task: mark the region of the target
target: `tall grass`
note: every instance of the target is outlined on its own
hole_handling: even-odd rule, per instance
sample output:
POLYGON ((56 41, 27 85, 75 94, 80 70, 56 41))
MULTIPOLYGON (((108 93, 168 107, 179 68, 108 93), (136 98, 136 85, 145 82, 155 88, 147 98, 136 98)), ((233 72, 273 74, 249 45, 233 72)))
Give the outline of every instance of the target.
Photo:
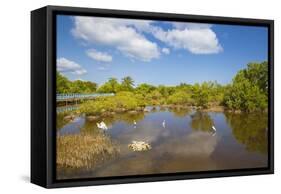
POLYGON ((57 137, 57 167, 78 168, 92 168, 96 166, 103 161, 107 160, 116 156, 120 151, 118 146, 112 142, 110 138, 106 135, 102 133, 95 134, 95 135, 91 134, 83 133, 85 134, 80 134, 60 136, 57 137))

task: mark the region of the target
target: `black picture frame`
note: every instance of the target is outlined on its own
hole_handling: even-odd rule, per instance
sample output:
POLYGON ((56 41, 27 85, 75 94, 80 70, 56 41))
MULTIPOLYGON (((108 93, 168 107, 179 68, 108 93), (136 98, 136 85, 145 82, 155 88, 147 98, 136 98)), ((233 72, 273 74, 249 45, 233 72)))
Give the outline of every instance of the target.
POLYGON ((206 16, 147 12, 100 9, 54 6, 47 6, 31 12, 31 182, 38 185, 48 188, 80 186, 108 184, 116 184, 155 181, 161 181, 202 178, 237 176, 247 175, 270 174, 274 174, 274 21, 270 20, 252 19, 225 17, 206 16), (227 170, 196 172, 176 173, 114 177, 96 178, 61 180, 56 180, 56 166, 55 161, 56 155, 56 132, 55 128, 56 116, 56 48, 56 14, 69 15, 100 16, 107 17, 160 20, 177 21, 239 25, 256 26, 264 26, 268 28, 268 53, 269 75, 269 108, 268 114, 269 118, 268 135, 268 167, 264 168, 227 170))

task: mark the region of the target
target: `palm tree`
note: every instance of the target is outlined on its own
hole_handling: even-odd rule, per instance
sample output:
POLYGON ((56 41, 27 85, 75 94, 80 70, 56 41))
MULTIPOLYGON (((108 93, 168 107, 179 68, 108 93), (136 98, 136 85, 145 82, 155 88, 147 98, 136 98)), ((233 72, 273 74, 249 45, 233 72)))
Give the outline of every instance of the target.
POLYGON ((132 90, 134 85, 134 80, 129 76, 127 76, 123 78, 122 81, 122 86, 124 90, 132 90))
POLYGON ((108 83, 113 93, 114 91, 116 93, 118 89, 119 85, 119 84, 116 78, 112 77, 110 79, 109 77, 108 83))

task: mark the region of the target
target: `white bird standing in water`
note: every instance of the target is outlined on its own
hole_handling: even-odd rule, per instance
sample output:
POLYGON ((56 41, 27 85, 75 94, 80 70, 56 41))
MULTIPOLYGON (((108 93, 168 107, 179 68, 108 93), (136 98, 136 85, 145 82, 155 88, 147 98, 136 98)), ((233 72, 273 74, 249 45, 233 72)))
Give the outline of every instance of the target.
POLYGON ((216 133, 216 129, 215 126, 212 126, 212 128, 216 133))
POLYGON ((165 128, 166 124, 165 119, 162 123, 163 128, 165 128))
POLYGON ((135 129, 137 124, 136 122, 135 119, 133 122, 134 126, 135 129))
POLYGON ((108 128, 104 122, 103 121, 99 123, 97 123, 97 127, 104 130, 107 130, 108 128))

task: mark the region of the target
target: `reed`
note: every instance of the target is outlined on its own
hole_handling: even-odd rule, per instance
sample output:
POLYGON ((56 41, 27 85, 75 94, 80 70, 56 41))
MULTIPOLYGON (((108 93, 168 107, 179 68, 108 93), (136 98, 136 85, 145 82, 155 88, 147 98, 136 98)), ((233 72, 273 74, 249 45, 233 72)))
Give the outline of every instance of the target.
POLYGON ((96 134, 95 135, 91 134, 85 134, 81 134, 60 136, 57 137, 57 167, 78 168, 93 168, 102 162, 117 156, 120 151, 119 147, 111 141, 110 137, 102 133, 96 134))

